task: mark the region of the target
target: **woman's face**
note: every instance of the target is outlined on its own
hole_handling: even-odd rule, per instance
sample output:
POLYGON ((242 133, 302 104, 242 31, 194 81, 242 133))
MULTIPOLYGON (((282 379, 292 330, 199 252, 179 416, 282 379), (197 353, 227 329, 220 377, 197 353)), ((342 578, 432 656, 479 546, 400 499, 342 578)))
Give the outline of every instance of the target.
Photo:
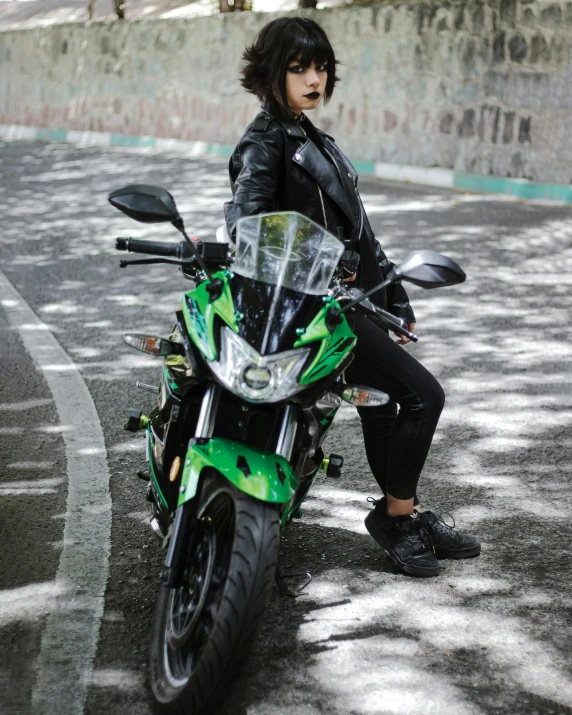
POLYGON ((286 93, 289 106, 294 114, 299 115, 302 111, 316 109, 322 99, 326 86, 328 74, 326 64, 316 64, 313 60, 310 66, 305 67, 298 60, 294 60, 288 65, 286 77, 286 93))

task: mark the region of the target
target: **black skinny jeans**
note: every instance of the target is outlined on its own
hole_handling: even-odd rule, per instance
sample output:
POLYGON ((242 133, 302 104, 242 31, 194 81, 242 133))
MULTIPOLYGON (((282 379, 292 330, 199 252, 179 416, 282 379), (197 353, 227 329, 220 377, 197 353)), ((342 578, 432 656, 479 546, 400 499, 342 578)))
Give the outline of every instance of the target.
POLYGON ((347 371, 347 379, 352 382, 384 391, 391 397, 390 402, 384 406, 358 408, 362 426, 367 457, 372 472, 382 491, 398 499, 409 499, 415 496, 418 481, 431 445, 432 440, 445 400, 444 391, 433 375, 392 339, 389 335, 360 312, 355 317, 352 328, 358 339, 354 354, 354 360, 347 371))

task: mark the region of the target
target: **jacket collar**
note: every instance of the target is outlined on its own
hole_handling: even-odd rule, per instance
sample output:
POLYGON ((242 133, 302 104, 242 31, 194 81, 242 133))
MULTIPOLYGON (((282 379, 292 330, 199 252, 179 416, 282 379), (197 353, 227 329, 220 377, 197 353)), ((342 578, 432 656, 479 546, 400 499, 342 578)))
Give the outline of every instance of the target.
POLYGON ((306 136, 299 124, 294 118, 288 118, 274 108, 271 103, 267 102, 262 105, 263 111, 267 112, 270 116, 282 126, 290 136, 295 136, 305 140, 306 136))

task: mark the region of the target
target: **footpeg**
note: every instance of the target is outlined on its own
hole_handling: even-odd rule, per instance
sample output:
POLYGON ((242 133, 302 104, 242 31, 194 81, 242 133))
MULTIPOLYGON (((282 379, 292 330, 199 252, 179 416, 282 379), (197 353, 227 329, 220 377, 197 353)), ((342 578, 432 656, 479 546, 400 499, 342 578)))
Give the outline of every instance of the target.
POLYGON ((321 468, 325 473, 327 477, 337 479, 341 477, 342 469, 344 462, 343 456, 336 454, 332 453, 326 458, 324 460, 321 468))
POLYGON ((133 409, 128 409, 126 415, 126 421, 124 424, 124 429, 131 432, 136 432, 147 427, 149 420, 147 416, 143 414, 141 410, 133 409))
POLYGON ((136 383, 136 387, 143 390, 150 392, 154 394, 158 394, 160 390, 159 386, 152 385, 144 383, 137 381, 136 383))

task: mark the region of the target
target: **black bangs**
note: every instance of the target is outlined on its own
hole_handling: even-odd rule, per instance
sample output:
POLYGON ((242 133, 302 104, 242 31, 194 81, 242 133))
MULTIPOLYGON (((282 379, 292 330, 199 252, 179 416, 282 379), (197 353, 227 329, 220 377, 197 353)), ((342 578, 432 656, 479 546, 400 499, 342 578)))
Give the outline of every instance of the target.
POLYGON ((299 61, 302 66, 310 66, 312 62, 319 64, 326 64, 335 63, 332 48, 327 38, 305 32, 300 34, 294 39, 297 41, 293 45, 292 50, 289 54, 288 64, 295 60, 299 61))
POLYGON ((289 116, 291 112, 288 106, 286 91, 286 77, 288 65, 295 61, 308 68, 313 63, 326 64, 328 74, 324 95, 324 103, 330 99, 337 81, 336 70, 337 63, 333 49, 323 28, 313 20, 303 17, 283 17, 272 21, 265 26, 254 40, 253 44, 245 49, 243 55, 244 64, 241 74, 241 83, 246 90, 256 95, 260 100, 269 102, 284 115, 289 116))

